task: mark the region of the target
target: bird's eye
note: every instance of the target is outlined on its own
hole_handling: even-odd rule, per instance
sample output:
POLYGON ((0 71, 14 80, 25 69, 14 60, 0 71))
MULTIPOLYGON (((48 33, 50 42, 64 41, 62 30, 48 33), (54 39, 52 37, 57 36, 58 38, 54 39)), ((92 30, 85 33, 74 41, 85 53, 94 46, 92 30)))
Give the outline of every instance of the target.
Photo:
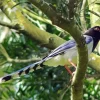
POLYGON ((100 27, 95 27, 94 29, 95 31, 99 31, 100 33, 100 27))

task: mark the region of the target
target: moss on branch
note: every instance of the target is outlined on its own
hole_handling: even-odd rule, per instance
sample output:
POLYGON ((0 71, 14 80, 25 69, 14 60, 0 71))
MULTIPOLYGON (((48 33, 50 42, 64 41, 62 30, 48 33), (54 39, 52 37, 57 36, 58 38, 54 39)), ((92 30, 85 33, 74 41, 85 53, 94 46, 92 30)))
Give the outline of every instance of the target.
POLYGON ((65 42, 66 41, 61 38, 55 35, 53 35, 45 31, 41 30, 33 24, 21 13, 20 8, 19 6, 18 8, 18 6, 12 9, 12 8, 16 3, 11 0, 8 1, 10 2, 6 2, 6 0, 3 1, 5 2, 0 1, 1 5, 2 3, 1 7, 2 11, 6 14, 9 19, 10 17, 10 19, 12 23, 12 25, 15 25, 14 28, 28 35, 34 40, 38 41, 41 45, 48 47, 52 49, 56 47, 65 42), (52 46, 51 44, 52 41, 52 46), (5 7, 6 5, 6 9, 5 7))

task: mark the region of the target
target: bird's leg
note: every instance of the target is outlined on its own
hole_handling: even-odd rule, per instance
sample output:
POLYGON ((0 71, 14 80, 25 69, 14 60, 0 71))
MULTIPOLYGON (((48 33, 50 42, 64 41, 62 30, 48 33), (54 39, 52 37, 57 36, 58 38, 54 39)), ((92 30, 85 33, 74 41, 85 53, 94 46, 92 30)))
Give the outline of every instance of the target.
POLYGON ((76 69, 76 65, 69 59, 68 58, 69 63, 76 69))
POLYGON ((72 77, 73 75, 73 74, 67 65, 65 65, 65 67, 68 72, 72 77))
MULTIPOLYGON (((66 70, 70 73, 69 74, 73 76, 74 74, 73 73, 75 72, 71 72, 71 71, 67 65, 65 65, 66 70)), ((68 58, 69 63, 76 69, 76 65, 69 59, 68 58)))
MULTIPOLYGON (((69 62, 75 69, 76 70, 76 66, 69 58, 68 60, 69 62)), ((72 73, 72 77, 74 75, 75 71, 73 72, 72 73)))

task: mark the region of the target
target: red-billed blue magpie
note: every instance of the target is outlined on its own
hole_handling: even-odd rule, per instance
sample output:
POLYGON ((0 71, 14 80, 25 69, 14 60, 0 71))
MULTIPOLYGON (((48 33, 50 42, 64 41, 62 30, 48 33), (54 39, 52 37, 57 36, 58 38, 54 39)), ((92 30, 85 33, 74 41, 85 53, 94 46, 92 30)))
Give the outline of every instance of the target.
MULTIPOLYGON (((55 66, 55 67, 59 65, 70 65, 70 62, 68 60, 72 61, 73 63, 76 62, 77 53, 77 49, 75 40, 70 40, 66 42, 55 49, 53 51, 40 61, 37 62, 25 67, 25 68, 19 70, 13 73, 9 74, 8 75, 1 78, 0 79, 0 83, 5 82, 3 81, 7 81, 11 79, 16 75, 20 76, 21 75, 24 73, 24 74, 28 74, 31 70, 32 71, 42 68, 41 65, 55 66)), ((100 39, 100 26, 95 26, 95 27, 88 29, 83 36, 85 37, 85 39, 88 49, 88 54, 89 54, 94 51, 94 50, 98 43, 100 39)))

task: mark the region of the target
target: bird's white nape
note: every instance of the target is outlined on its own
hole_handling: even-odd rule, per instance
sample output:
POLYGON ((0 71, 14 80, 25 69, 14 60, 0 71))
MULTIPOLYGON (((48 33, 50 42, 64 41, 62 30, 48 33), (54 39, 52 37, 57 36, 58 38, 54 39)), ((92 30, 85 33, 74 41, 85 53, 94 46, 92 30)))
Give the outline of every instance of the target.
POLYGON ((3 81, 1 77, 0 79, 0 83, 4 82, 3 81))

